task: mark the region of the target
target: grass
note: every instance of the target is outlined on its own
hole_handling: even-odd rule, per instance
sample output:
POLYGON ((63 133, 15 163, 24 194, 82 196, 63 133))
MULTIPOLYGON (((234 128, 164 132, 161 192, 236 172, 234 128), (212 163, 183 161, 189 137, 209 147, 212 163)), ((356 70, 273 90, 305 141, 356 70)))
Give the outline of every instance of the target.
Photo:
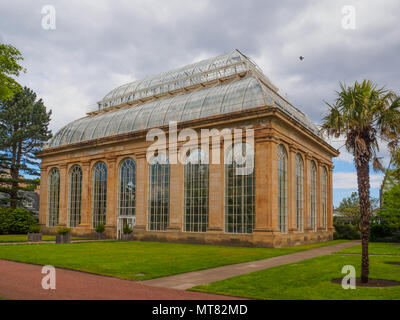
MULTIPOLYGON (((27 235, 25 234, 16 234, 14 235, 0 235, 0 243, 9 242, 27 242, 27 235)), ((55 241, 55 236, 51 235, 43 235, 42 238, 43 241, 55 241)), ((75 240, 83 240, 86 238, 77 237, 73 237, 70 239, 75 240)))
MULTIPOLYGON (((400 255, 400 243, 388 243, 374 242, 370 242, 369 245, 369 254, 390 255, 400 255)), ((361 245, 355 245, 357 246, 350 247, 342 250, 337 253, 344 253, 361 254, 361 245)))
POLYGON ((276 249, 268 248, 254 248, 170 243, 162 242, 140 242, 136 241, 120 242, 95 242, 64 244, 1 245, 0 250, 0 259, 4 259, 23 262, 60 267, 134 280, 143 280, 216 267, 226 265, 263 259, 329 245, 345 242, 341 240, 276 249), (141 272, 144 276, 138 276, 141 272))
MULTIPOLYGON (((290 300, 294 299, 331 300, 357 300, 400 299, 400 286, 378 288, 358 287, 354 290, 344 290, 341 285, 332 283, 332 279, 345 277, 341 272, 342 267, 346 265, 353 265, 356 269, 356 276, 360 276, 360 266, 361 260, 359 256, 334 255, 326 255, 296 263, 272 268, 248 274, 235 277, 205 285, 195 287, 190 290, 260 299, 268 299, 290 300)), ((400 257, 384 257, 372 256, 370 260, 370 278, 400 281, 400 266, 387 264, 384 262, 395 261, 400 262, 400 257)))

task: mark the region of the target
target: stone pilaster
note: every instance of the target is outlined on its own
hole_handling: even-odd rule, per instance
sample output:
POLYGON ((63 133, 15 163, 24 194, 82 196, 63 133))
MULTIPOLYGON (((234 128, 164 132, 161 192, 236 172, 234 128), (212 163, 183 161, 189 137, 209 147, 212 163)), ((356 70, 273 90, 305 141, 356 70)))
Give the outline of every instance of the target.
POLYGON ((256 141, 255 146, 255 227, 254 232, 258 233, 261 232, 270 232, 269 226, 268 207, 269 202, 268 199, 268 169, 269 165, 268 160, 268 143, 265 141, 256 141))
POLYGON ((40 198, 39 219, 39 224, 43 226, 47 225, 47 211, 48 191, 48 176, 47 172, 48 168, 45 166, 41 166, 40 168, 41 172, 40 194, 40 198))
POLYGON ((92 199, 90 195, 91 176, 90 173, 90 161, 86 161, 81 164, 82 172, 82 178, 81 201, 81 222, 78 227, 81 228, 91 228, 91 205, 92 199))
POLYGON ((117 209, 117 196, 118 170, 116 162, 116 157, 112 156, 107 158, 107 182, 106 217, 106 231, 109 236, 114 234, 116 229, 117 209))
POLYGON ((279 140, 273 137, 268 138, 268 167, 267 172, 268 180, 267 178, 268 200, 268 231, 273 232, 280 233, 278 225, 278 157, 277 152, 278 150, 279 140))
MULTIPOLYGON (((183 207, 184 188, 183 184, 183 165, 178 159, 177 163, 170 164, 170 175, 169 206, 169 224, 166 230, 169 231, 179 231, 182 229, 183 207)), ((170 154, 171 158, 174 158, 174 154, 170 154)), ((175 151, 170 150, 171 153, 175 151)))
POLYGON ((148 178, 149 170, 147 161, 146 156, 146 152, 136 153, 137 177, 136 203, 136 224, 135 229, 146 230, 148 222, 148 178))
POLYGON ((209 212, 207 232, 224 232, 224 215, 225 193, 224 183, 225 179, 224 151, 224 144, 221 143, 211 144, 210 150, 209 163, 209 212), (215 150, 219 149, 219 163, 214 163, 217 162, 212 159, 213 152, 215 147, 215 150))

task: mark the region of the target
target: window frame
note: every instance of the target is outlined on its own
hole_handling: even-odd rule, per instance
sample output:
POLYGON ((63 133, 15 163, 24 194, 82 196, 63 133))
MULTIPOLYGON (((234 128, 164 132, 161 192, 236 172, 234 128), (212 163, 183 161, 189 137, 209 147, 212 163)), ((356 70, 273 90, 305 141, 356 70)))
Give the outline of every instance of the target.
POLYGON ((70 169, 69 173, 68 188, 68 227, 73 228, 78 226, 81 222, 81 216, 82 210, 81 212, 82 200, 82 183, 83 173, 82 169, 80 165, 73 165, 70 169), (80 172, 79 179, 79 186, 77 189, 77 184, 78 182, 76 177, 72 182, 74 172, 76 171, 80 172), (74 222, 77 216, 79 220, 71 225, 71 216, 74 216, 74 222), (74 195, 74 205, 72 205, 72 199, 74 195), (78 189, 78 191, 74 190, 78 189), (74 193, 71 191, 75 191, 74 193), (75 212, 78 211, 78 215, 77 212, 75 212), (73 184, 74 181, 74 186, 73 184))
POLYGON ((59 222, 59 214, 60 192, 60 168, 54 167, 49 170, 48 179, 48 183, 47 206, 47 227, 56 227, 59 222), (53 178, 54 174, 57 177, 53 178), (53 179, 56 179, 54 182, 53 179))
POLYGON ((106 225, 107 213, 107 200, 108 168, 107 164, 103 161, 98 161, 93 165, 92 172, 92 220, 91 222, 92 228, 96 228, 100 224, 106 225), (102 166, 103 172, 102 174, 100 171, 100 176, 101 178, 103 173, 104 175, 103 179, 98 181, 98 185, 96 185, 96 170, 102 166), (100 201, 103 202, 103 206, 99 203, 100 201), (104 213, 99 212, 104 210, 104 213), (98 193, 101 191, 101 194, 98 193), (98 197, 103 196, 100 198, 98 197))

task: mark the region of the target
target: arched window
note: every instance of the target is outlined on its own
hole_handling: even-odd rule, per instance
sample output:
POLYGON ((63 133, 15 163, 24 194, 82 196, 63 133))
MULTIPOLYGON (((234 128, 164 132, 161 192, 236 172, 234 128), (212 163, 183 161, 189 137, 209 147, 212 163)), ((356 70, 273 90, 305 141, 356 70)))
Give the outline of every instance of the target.
POLYGON ((105 163, 100 161, 96 163, 93 169, 93 178, 92 201, 92 227, 95 228, 100 224, 106 224, 106 211, 107 189, 107 167, 105 163))
POLYGON ((304 229, 304 174, 304 164, 302 158, 298 153, 296 156, 296 225, 298 230, 302 232, 304 229))
POLYGON ((79 165, 75 165, 70 169, 69 182, 69 186, 68 219, 68 227, 77 227, 81 222, 81 200, 82 178, 82 170, 79 165))
POLYGON ((317 182, 316 181, 317 175, 317 171, 316 166, 314 161, 311 161, 311 172, 310 176, 311 180, 310 187, 310 226, 312 230, 316 231, 316 206, 317 208, 316 199, 316 186, 317 182))
POLYGON ((191 151, 189 155, 187 156, 184 168, 184 197, 185 197, 184 231, 191 232, 205 232, 208 225, 208 194, 209 168, 207 159, 204 151, 200 149, 196 149, 191 151))
POLYGON ((279 145, 278 148, 278 225, 281 233, 286 233, 287 231, 287 172, 287 154, 285 149, 283 145, 279 145))
POLYGON ((255 195, 254 162, 254 151, 252 146, 246 143, 237 143, 228 149, 225 160, 225 232, 234 233, 252 233, 254 228, 255 195))
POLYGON ((325 167, 323 167, 322 174, 322 226, 325 230, 327 226, 327 206, 328 200, 327 195, 328 197, 327 190, 327 171, 325 167))
POLYGON ((149 197, 149 222, 148 220, 149 230, 165 230, 169 222, 169 186, 170 172, 168 156, 163 153, 159 153, 158 156, 154 156, 150 161, 149 170, 149 188, 150 192, 149 197))
POLYGON ((60 172, 58 168, 52 168, 49 173, 48 184, 48 226, 53 227, 58 225, 59 217, 59 203, 60 181, 60 172))
POLYGON ((121 162, 119 176, 119 191, 118 212, 119 216, 130 216, 135 215, 136 197, 136 165, 134 159, 128 158, 121 162))

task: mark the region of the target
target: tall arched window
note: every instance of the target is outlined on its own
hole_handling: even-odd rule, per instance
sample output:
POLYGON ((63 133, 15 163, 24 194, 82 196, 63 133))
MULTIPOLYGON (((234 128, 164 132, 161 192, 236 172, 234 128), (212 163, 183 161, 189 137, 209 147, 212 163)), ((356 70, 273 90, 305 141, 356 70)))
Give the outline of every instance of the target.
POLYGON ((100 161, 96 163, 93 169, 93 178, 92 201, 92 225, 94 229, 100 224, 106 224, 106 211, 107 189, 107 167, 105 163, 100 161))
POLYGON ((298 230, 302 232, 304 229, 304 174, 304 164, 302 158, 298 153, 296 156, 296 225, 298 230))
POLYGON ((234 233, 252 233, 254 228, 255 194, 254 157, 254 151, 252 146, 246 143, 237 143, 229 148, 225 160, 225 232, 234 233))
POLYGON ((316 210, 317 206, 316 201, 316 188, 317 180, 316 182, 317 176, 317 171, 316 166, 314 161, 311 161, 311 172, 310 176, 311 180, 310 187, 310 226, 315 232, 316 230, 316 210))
POLYGON ((58 225, 59 217, 59 203, 60 181, 60 172, 58 168, 52 168, 49 173, 48 184, 48 226, 53 227, 58 225))
POLYGON ((195 149, 190 152, 186 159, 186 162, 184 168, 184 197, 185 197, 184 231, 191 232, 205 232, 208 225, 208 194, 209 168, 207 158, 204 151, 200 149, 195 149))
POLYGON ((328 200, 327 189, 327 171, 325 167, 323 167, 322 174, 322 226, 325 230, 327 226, 327 204, 328 200))
POLYGON ((278 224, 279 228, 282 233, 286 233, 287 231, 287 189, 287 154, 285 149, 283 145, 279 145, 278 148, 278 224))
POLYGON ((128 158, 121 162, 119 176, 119 191, 118 212, 119 216, 130 216, 135 215, 136 197, 136 165, 134 159, 128 158))
POLYGON ((154 156, 150 161, 149 170, 149 188, 150 192, 149 197, 149 209, 148 222, 149 230, 165 230, 169 222, 169 188, 170 172, 168 156, 163 153, 159 153, 158 156, 154 156))
POLYGON ((69 227, 77 227, 81 222, 81 200, 82 178, 82 170, 79 165, 75 165, 70 169, 69 182, 69 186, 68 219, 68 223, 69 227))

